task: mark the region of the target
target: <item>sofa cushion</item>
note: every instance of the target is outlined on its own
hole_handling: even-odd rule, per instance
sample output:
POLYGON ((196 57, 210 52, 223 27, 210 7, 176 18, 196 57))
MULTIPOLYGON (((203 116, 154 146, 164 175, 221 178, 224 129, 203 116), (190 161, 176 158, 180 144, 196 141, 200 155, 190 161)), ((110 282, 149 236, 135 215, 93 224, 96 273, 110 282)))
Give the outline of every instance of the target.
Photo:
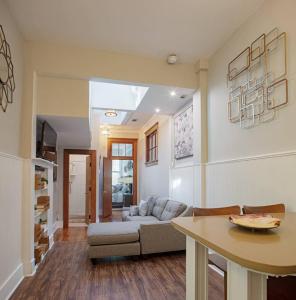
POLYGON ((152 215, 159 219, 160 219, 162 213, 165 207, 168 200, 168 198, 157 198, 154 205, 152 213, 152 215))
POLYGON ((155 218, 157 217, 151 216, 127 216, 126 219, 126 221, 135 221, 140 223, 143 222, 152 222, 156 221, 159 222, 159 219, 155 218))
POLYGON ((177 201, 170 200, 168 201, 167 201, 166 205, 160 217, 160 220, 163 221, 170 220, 180 215, 185 210, 187 206, 186 205, 182 203, 177 201))
POLYGON ((147 216, 148 210, 149 206, 148 208, 148 202, 143 200, 141 200, 139 206, 139 215, 142 216, 147 216))
POLYGON ((139 240, 139 223, 133 222, 124 222, 120 223, 116 222, 110 223, 94 223, 89 225, 87 233, 88 239, 88 245, 101 245, 120 244, 134 242, 139 240))
POLYGON ((148 204, 148 208, 147 215, 152 215, 153 208, 155 204, 155 202, 157 198, 157 196, 155 195, 151 195, 149 196, 148 196, 146 200, 148 204))

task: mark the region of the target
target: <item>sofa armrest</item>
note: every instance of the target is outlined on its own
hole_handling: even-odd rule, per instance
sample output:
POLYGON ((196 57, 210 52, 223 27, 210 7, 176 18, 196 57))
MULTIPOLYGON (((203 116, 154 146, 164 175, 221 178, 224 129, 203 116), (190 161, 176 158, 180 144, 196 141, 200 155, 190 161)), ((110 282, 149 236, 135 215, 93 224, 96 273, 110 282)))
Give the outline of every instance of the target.
POLYGON ((141 253, 144 254, 164 252, 186 250, 186 239, 185 235, 175 229, 172 225, 170 221, 160 221, 156 223, 146 223, 140 225, 140 233, 141 253))

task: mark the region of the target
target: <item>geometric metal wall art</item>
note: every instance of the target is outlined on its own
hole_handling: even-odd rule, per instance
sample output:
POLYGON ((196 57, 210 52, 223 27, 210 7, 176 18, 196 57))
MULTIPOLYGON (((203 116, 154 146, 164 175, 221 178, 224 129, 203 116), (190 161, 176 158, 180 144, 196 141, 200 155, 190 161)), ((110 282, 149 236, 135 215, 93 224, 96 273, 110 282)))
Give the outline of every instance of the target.
POLYGON ((5 112, 7 108, 8 104, 13 102, 13 93, 15 89, 14 72, 11 55, 10 46, 6 40, 4 32, 2 27, 0 24, 0 105, 3 111, 5 112))
POLYGON ((274 119, 278 109, 285 106, 288 102, 287 60, 286 50, 287 38, 285 32, 280 33, 277 27, 268 33, 260 35, 254 42, 240 53, 228 64, 227 85, 229 89, 228 110, 228 118, 231 123, 240 123, 240 128, 250 128, 262 123, 270 121, 274 119))

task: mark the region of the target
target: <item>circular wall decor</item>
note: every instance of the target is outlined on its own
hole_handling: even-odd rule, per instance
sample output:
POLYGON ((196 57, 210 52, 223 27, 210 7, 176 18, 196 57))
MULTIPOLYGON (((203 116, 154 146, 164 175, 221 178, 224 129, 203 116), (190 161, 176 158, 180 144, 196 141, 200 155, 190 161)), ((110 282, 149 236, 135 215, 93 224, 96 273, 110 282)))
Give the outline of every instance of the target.
POLYGON ((10 47, 5 37, 4 31, 2 26, 0 24, 0 105, 3 111, 6 111, 9 104, 13 102, 13 93, 15 89, 14 73, 11 55, 10 47))

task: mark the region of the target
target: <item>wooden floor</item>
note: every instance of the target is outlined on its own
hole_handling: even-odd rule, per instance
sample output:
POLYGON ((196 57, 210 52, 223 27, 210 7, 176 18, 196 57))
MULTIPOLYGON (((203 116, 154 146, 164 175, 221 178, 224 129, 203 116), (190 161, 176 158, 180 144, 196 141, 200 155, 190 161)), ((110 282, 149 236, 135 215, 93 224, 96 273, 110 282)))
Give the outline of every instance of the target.
MULTIPOLYGON (((97 260, 97 265, 93 266, 87 256, 86 228, 74 227, 67 230, 59 229, 55 235, 55 244, 46 257, 34 276, 25 278, 10 299, 17 300, 24 299, 29 300, 38 299, 52 299, 57 300, 62 299, 105 300, 139 300, 143 299, 160 300, 174 300, 185 299, 185 253, 164 254, 139 257, 97 260)), ((223 300, 223 278, 214 271, 209 268, 209 300, 223 300)))

